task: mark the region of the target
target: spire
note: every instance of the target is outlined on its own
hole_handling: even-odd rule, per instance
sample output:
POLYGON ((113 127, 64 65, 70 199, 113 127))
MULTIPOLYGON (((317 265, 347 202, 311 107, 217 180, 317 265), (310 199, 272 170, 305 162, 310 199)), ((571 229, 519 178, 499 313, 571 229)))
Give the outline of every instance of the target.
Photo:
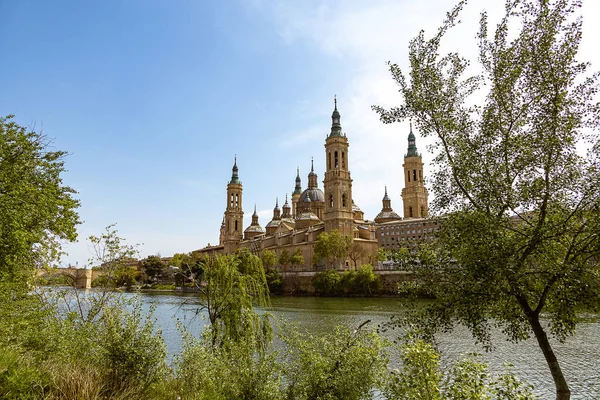
POLYGON ((258 215, 256 209, 256 203, 254 206, 254 212, 252 216, 252 219, 251 226, 257 226, 259 225, 258 220, 258 215))
POLYGON ((282 217, 285 218, 291 218, 291 211, 290 213, 291 208, 288 202, 288 197, 286 192, 286 199, 284 204, 282 208, 283 209, 283 213, 282 217))
POLYGON ((308 175, 308 189, 314 189, 318 187, 317 176, 317 175, 314 171, 314 162, 312 158, 311 159, 311 171, 308 175))
POLYGON ((420 156, 417 151, 416 142, 416 138, 412 130, 412 121, 410 121, 410 130, 408 138, 408 151, 406 157, 416 156, 420 156))
POLYGON ((385 194, 383 200, 390 200, 390 199, 387 192, 387 186, 385 186, 385 194))
POLYGON ((276 203, 275 207, 273 211, 273 220, 279 220, 280 218, 280 209, 278 203, 278 199, 276 196, 276 203))
POLYGON ((295 188, 292 194, 292 196, 296 195, 300 195, 302 192, 300 175, 299 174, 299 167, 297 167, 297 176, 295 180, 295 188))
POLYGON ((236 154, 234 157, 234 165, 232 169, 232 177, 230 183, 233 184, 238 184, 240 183, 238 175, 237 158, 236 154))
POLYGON ((334 96, 334 110, 332 114, 332 124, 331 131, 329 137, 336 136, 342 136, 342 130, 340 122, 340 114, 337 108, 337 98, 338 97, 334 96))

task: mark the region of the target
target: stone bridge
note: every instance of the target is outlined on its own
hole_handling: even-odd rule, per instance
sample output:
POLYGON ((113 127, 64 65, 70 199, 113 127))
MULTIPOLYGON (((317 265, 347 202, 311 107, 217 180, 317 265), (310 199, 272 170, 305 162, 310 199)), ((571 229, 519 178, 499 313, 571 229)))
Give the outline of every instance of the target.
POLYGON ((37 277, 49 278, 61 276, 69 277, 72 284, 75 288, 80 288, 84 289, 91 288, 92 282, 99 276, 103 274, 103 271, 81 268, 53 268, 49 269, 37 269, 37 277))

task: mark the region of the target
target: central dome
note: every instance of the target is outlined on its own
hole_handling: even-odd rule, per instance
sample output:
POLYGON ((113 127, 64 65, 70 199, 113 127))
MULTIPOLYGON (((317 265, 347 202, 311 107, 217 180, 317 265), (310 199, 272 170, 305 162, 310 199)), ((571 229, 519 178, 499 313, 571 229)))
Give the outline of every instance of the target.
POLYGON ((298 200, 298 203, 311 202, 319 202, 324 203, 324 194, 322 190, 318 188, 310 188, 303 191, 298 200))

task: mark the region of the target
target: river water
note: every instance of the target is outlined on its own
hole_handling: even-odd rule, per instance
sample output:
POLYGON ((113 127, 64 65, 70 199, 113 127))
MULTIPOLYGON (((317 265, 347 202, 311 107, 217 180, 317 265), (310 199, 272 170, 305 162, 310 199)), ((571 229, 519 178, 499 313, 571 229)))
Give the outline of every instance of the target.
MULTIPOLYGON (((389 321, 391 316, 403 312, 396 298, 329 298, 307 297, 273 297, 272 302, 272 309, 268 311, 278 320, 287 320, 316 333, 331 331, 334 326, 342 324, 352 327, 356 327, 366 320, 371 320, 370 326, 376 327, 389 321)), ((543 399, 554 399, 554 386, 544 358, 534 338, 517 344, 506 341, 499 330, 493 334, 494 351, 486 353, 482 347, 475 344, 467 329, 457 329, 451 333, 437 336, 438 346, 442 356, 442 363, 447 365, 451 361, 473 352, 480 353, 492 372, 497 373, 504 370, 503 363, 507 362, 514 365, 514 373, 534 385, 536 393, 543 399)), ((553 341, 552 344, 571 389, 573 399, 600 399, 600 317, 593 315, 587 315, 577 327, 577 333, 563 344, 553 341)), ((155 315, 158 327, 162 330, 170 360, 179 353, 181 346, 180 334, 176 326, 178 320, 192 332, 200 332, 206 323, 202 315, 198 315, 195 296, 183 294, 154 294, 146 293, 141 295, 145 306, 156 305, 155 315)), ((391 340, 397 339, 400 333, 388 330, 381 335, 391 340)), ((398 355, 391 352, 391 367, 398 366, 398 355)))

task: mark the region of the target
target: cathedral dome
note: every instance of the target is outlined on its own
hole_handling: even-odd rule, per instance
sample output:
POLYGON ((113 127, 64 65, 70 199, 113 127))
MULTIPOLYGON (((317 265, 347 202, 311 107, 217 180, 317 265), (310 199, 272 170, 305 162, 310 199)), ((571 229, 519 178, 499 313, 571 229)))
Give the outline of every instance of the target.
POLYGON ((281 219, 273 219, 275 220, 271 220, 266 226, 266 228, 275 228, 279 226, 281 222, 281 219))
POLYGON ((319 202, 324 203, 324 194, 322 190, 318 188, 310 188, 303 191, 298 200, 298 203, 311 202, 319 202))
POLYGON ((375 222, 379 223, 382 222, 386 222, 394 220, 401 220, 402 218, 397 213, 392 210, 383 210, 375 217, 375 222))
POLYGON ((244 233, 248 234, 249 233, 258 233, 262 234, 266 232, 265 231, 260 225, 250 225, 245 229, 244 233))

